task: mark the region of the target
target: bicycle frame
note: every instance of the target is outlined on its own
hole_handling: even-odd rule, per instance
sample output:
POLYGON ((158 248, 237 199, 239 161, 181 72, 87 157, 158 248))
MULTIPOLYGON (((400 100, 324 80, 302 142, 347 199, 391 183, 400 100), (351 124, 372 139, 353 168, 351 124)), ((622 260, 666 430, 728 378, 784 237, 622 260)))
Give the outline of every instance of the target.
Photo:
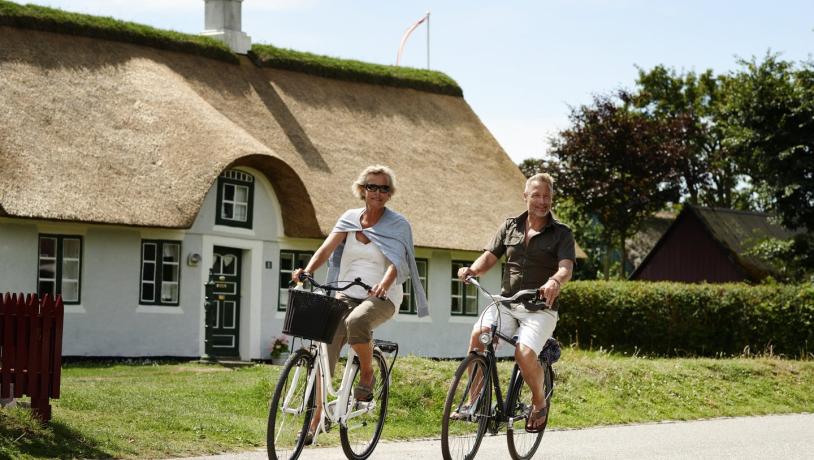
MULTIPOLYGON (((325 426, 326 418, 332 422, 347 426, 347 422, 356 416, 374 409, 376 402, 364 403, 359 410, 347 411, 353 379, 357 365, 354 361, 356 354, 350 347, 342 379, 339 388, 335 389, 332 382, 333 377, 330 371, 327 348, 327 344, 320 342, 315 353, 315 367, 310 368, 307 372, 306 395, 315 390, 317 384, 321 395, 321 408, 320 421, 317 429, 314 434, 314 442, 321 431, 327 433, 325 426), (321 376, 317 382, 317 375, 321 376)), ((284 407, 293 413, 300 413, 306 409, 305 407, 289 408, 289 404, 292 398, 296 385, 292 385, 284 398, 284 407)), ((301 374, 303 367, 295 370, 294 380, 302 378, 301 374)))
POLYGON ((506 336, 497 330, 497 322, 492 322, 490 335, 493 339, 488 342, 484 355, 487 361, 488 372, 490 372, 493 387, 496 400, 495 426, 490 429, 495 434, 499 429, 498 423, 507 423, 507 430, 514 430, 514 419, 510 419, 507 415, 509 411, 509 394, 516 385, 520 376, 520 371, 519 366, 515 361, 508 384, 506 396, 504 400, 497 370, 497 358, 495 352, 495 338, 499 338, 504 341, 515 347, 517 342, 512 338, 506 336))
MULTIPOLYGON (((477 287, 493 303, 485 309, 492 308, 498 309, 498 313, 490 326, 489 332, 484 334, 488 334, 488 340, 485 344, 485 350, 484 355, 487 361, 488 371, 490 375, 496 398, 496 412, 495 416, 496 424, 492 429, 493 433, 497 432, 498 428, 497 424, 507 422, 507 430, 514 430, 514 419, 509 419, 507 415, 509 410, 508 406, 510 393, 516 385, 520 374, 519 364, 515 361, 507 388, 508 390, 504 400, 497 371, 497 359, 495 351, 495 344, 498 343, 498 339, 508 343, 516 349, 517 341, 514 337, 509 337, 500 332, 498 321, 500 317, 499 308, 503 306, 503 302, 484 289, 475 278, 469 278, 469 282, 477 287)), ((484 342, 484 338, 482 334, 481 342, 484 342)))

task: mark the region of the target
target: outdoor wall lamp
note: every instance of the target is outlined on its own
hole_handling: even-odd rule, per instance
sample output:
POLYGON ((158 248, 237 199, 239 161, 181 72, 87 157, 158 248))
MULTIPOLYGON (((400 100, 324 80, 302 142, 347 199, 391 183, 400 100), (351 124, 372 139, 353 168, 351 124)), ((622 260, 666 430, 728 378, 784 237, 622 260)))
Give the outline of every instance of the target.
POLYGON ((187 258, 187 264, 192 267, 197 266, 201 260, 201 255, 193 252, 194 253, 189 253, 189 254, 187 258))

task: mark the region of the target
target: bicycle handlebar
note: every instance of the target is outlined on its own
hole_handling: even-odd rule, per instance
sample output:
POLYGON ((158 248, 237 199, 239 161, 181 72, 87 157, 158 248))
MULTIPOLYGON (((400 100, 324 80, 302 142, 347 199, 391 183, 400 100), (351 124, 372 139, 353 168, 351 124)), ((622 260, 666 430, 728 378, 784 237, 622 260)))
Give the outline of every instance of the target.
POLYGON ((506 297, 498 295, 493 295, 480 285, 477 279, 471 276, 467 276, 465 282, 475 285, 488 298, 505 305, 511 303, 521 301, 522 298, 529 297, 533 304, 539 308, 551 308, 551 306, 546 303, 544 299, 539 296, 539 291, 534 289, 528 289, 519 291, 510 297, 506 297))
MULTIPOLYGON (((307 279, 310 283, 319 288, 323 289, 327 292, 335 291, 338 292, 344 291, 354 286, 360 286, 368 291, 372 290, 372 286, 365 283, 360 278, 356 278, 351 282, 350 282, 342 288, 335 287, 327 285, 323 285, 317 282, 311 275, 306 272, 304 272, 299 275, 299 280, 303 281, 307 279)), ((290 286, 294 283, 292 282, 290 286)))

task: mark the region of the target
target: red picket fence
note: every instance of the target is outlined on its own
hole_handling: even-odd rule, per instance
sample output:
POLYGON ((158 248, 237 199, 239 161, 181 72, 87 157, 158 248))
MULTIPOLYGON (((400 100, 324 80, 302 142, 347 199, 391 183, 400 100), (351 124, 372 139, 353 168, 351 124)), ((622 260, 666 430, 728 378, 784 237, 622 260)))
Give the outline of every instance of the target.
POLYGON ((8 293, 0 296, 0 398, 30 396, 32 410, 41 421, 46 422, 51 419, 51 408, 49 398, 59 398, 61 370, 64 309, 61 296, 57 296, 55 301, 47 294, 41 299, 35 294, 22 295, 22 293, 13 295, 8 293))

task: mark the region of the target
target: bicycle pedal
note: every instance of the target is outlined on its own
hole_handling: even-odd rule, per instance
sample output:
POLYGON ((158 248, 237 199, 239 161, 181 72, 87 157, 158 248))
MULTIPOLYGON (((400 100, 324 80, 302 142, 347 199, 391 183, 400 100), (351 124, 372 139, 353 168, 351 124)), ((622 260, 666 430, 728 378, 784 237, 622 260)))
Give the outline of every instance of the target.
POLYGON ((372 399, 369 401, 356 401, 355 405, 355 410, 371 410, 376 407, 375 406, 375 401, 376 400, 372 399))

